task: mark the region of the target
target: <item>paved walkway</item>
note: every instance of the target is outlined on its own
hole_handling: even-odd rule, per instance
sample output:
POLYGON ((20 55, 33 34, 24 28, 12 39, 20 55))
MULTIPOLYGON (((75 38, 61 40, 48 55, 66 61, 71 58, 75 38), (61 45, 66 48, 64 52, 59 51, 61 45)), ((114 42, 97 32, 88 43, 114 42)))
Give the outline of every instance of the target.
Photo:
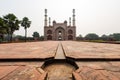
MULTIPOLYGON (((75 60, 75 61, 79 68, 75 72, 74 70, 74 75, 76 79, 77 80, 120 80, 120 60, 119 62, 120 56, 120 45, 118 44, 113 44, 95 43, 84 42, 70 41, 61 41, 60 43, 57 41, 44 41, 42 42, 21 43, 17 43, 5 44, 0 44, 0 76, 0 80, 38 80, 43 80, 44 77, 46 73, 40 68, 43 64, 45 60, 44 59, 52 58, 57 59, 64 59, 67 57, 76 59, 75 60), (2 62, 1 60, 4 59, 26 59, 33 59, 34 61, 24 61, 15 62, 15 60, 14 61, 10 61, 2 62), (108 59, 112 59, 109 61, 88 61, 91 59, 95 59, 102 59, 100 58, 108 59), (89 60, 83 61, 80 59, 88 59, 89 57, 89 60), (42 61, 39 61, 35 59, 42 59, 42 61), (117 59, 117 61, 112 61, 113 59, 117 59), (64 53, 63 51, 64 49, 64 53), (65 52, 65 56, 64 54, 65 52)), ((59 68, 59 67, 60 66, 56 67, 59 68)))
POLYGON ((117 62, 113 61, 101 61, 103 62, 99 61, 94 61, 88 62, 90 61, 85 62, 79 61, 75 63, 79 64, 78 65, 79 67, 80 68, 76 70, 75 73, 77 75, 75 75, 77 78, 77 80, 120 80, 120 61, 115 61, 117 62))
POLYGON ((62 48, 62 44, 60 42, 55 56, 55 59, 66 59, 65 56, 65 55, 62 48))
POLYGON ((4 44, 0 44, 0 59, 44 59, 52 57, 54 57, 55 53, 57 49, 57 47, 59 42, 55 41, 44 41, 46 42, 42 41, 44 42, 33 42, 29 43, 31 42, 23 43, 16 43, 4 44))
POLYGON ((63 53, 63 50, 64 49, 65 54, 67 57, 76 58, 74 59, 89 58, 104 58, 115 59, 119 59, 120 57, 120 45, 118 44, 113 44, 97 43, 82 42, 72 41, 62 41, 59 43, 59 41, 45 41, 41 42, 21 43, 3 44, 0 44, 0 59, 32 59, 30 58, 37 59, 44 59, 52 57, 54 57, 56 52, 57 53, 56 58, 61 57, 61 58, 65 58, 63 53), (63 49, 62 49, 61 45, 62 47, 63 45, 63 49), (59 45, 59 48, 58 46, 59 45))
POLYGON ((77 59, 82 59, 86 58, 84 59, 88 58, 93 59, 91 58, 95 59, 93 58, 100 59, 120 59, 120 45, 118 44, 114 44, 100 43, 96 43, 84 42, 70 41, 63 41, 62 43, 66 56, 69 57, 77 59))

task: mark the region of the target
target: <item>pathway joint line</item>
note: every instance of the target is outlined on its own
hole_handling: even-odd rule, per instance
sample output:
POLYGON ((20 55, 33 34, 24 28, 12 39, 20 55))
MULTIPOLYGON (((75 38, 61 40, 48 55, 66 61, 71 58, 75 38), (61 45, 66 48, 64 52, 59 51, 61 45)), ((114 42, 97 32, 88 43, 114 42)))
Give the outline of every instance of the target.
POLYGON ((66 59, 62 46, 61 42, 60 41, 57 49, 56 54, 54 59, 66 59))

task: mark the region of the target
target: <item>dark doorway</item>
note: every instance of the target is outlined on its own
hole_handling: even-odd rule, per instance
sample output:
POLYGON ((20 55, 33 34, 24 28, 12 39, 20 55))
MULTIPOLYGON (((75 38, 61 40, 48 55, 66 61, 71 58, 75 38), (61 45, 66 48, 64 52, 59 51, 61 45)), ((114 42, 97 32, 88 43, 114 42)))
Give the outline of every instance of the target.
POLYGON ((69 35, 68 38, 68 40, 73 40, 73 36, 71 35, 69 35))
POLYGON ((50 35, 48 35, 47 38, 47 40, 52 40, 52 36, 50 35))

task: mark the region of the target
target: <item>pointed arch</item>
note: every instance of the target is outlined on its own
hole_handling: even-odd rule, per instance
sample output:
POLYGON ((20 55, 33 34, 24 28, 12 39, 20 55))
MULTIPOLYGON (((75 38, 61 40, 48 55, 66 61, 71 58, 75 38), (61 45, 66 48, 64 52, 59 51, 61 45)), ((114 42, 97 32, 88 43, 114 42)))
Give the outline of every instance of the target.
POLYGON ((52 30, 48 30, 47 33, 48 34, 52 34, 52 30))
POLYGON ((70 30, 68 30, 68 34, 73 34, 73 32, 70 28, 70 30))

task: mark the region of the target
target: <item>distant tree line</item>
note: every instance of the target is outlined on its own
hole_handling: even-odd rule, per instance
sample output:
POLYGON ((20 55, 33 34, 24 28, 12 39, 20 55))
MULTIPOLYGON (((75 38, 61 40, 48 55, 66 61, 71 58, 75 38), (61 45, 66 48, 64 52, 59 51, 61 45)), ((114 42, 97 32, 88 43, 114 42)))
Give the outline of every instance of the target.
POLYGON ((98 35, 94 33, 90 33, 88 34, 84 37, 81 35, 80 35, 75 39, 80 40, 90 40, 88 41, 93 40, 97 40, 110 41, 120 41, 120 33, 114 33, 109 35, 105 35, 105 34, 101 36, 98 35))
MULTIPOLYGON (((38 32, 35 31, 35 33, 34 31, 32 36, 34 37, 27 37, 26 40, 29 41, 43 41, 44 40, 44 36, 40 36, 38 32)), ((14 38, 14 40, 24 41, 25 39, 25 37, 20 35, 16 35, 14 38)))
POLYGON ((0 42, 4 40, 4 35, 7 35, 7 40, 8 42, 12 42, 13 38, 13 33, 17 30, 19 30, 20 26, 20 25, 24 27, 25 31, 25 42, 26 40, 27 32, 27 28, 29 28, 31 23, 31 21, 28 21, 30 20, 26 17, 23 18, 23 20, 19 20, 15 15, 10 13, 11 14, 8 14, 4 16, 0 17, 0 42))
MULTIPOLYGON (((30 42, 33 41, 43 41, 44 40, 44 36, 34 36, 34 31, 33 33, 33 37, 26 37, 26 41, 30 42)), ((24 42, 25 41, 25 37, 21 35, 17 35, 12 39, 19 42, 24 42)), ((39 33, 38 32, 38 34, 39 34, 39 33)))

